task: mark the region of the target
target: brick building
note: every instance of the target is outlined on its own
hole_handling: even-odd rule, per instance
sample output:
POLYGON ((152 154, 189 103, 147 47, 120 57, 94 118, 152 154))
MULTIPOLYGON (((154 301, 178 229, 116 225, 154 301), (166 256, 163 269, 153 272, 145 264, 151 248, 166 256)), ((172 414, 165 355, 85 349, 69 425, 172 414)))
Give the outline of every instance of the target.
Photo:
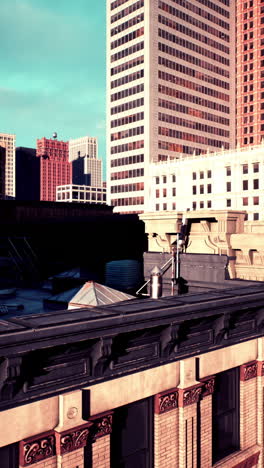
POLYGON ((42 138, 37 140, 37 151, 36 156, 40 158, 40 201, 56 201, 56 187, 59 185, 71 184, 72 180, 72 166, 69 160, 68 142, 59 141, 55 139, 42 138))

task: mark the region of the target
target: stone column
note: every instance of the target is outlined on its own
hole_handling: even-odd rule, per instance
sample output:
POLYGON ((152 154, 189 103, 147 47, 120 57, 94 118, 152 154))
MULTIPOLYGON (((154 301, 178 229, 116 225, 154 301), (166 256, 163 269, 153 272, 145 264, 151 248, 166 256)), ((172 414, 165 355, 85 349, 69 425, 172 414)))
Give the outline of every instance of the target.
POLYGON ((172 389, 155 395, 154 404, 155 409, 154 420, 154 468, 159 468, 178 467, 178 389, 172 389))
POLYGON ((179 387, 179 468, 197 468, 197 404, 201 396, 202 390, 202 384, 198 384, 191 387, 183 389, 179 387))
POLYGON ((92 468, 110 468, 110 435, 112 431, 112 416, 113 412, 109 412, 94 416, 89 420, 93 423, 92 432, 92 441, 93 439, 92 448, 92 468))
POLYGON ((212 395, 214 390, 215 380, 215 376, 211 376, 206 378, 200 379, 203 384, 202 393, 202 398, 200 402, 200 459, 201 461, 200 466, 204 468, 211 468, 212 464, 212 395))
POLYGON ((240 366, 240 449, 243 450, 249 448, 257 443, 257 361, 254 361, 240 366))

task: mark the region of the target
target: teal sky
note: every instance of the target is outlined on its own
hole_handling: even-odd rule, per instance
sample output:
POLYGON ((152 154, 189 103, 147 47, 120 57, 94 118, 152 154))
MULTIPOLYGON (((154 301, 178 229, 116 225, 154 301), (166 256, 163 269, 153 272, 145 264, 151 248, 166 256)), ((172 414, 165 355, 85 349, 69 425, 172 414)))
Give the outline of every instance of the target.
POLYGON ((36 138, 51 137, 55 130, 58 134, 58 139, 66 140, 87 135, 99 137, 99 157, 105 161, 105 0, 0 0, 0 113, 0 132, 15 133, 17 146, 36 147, 36 138))

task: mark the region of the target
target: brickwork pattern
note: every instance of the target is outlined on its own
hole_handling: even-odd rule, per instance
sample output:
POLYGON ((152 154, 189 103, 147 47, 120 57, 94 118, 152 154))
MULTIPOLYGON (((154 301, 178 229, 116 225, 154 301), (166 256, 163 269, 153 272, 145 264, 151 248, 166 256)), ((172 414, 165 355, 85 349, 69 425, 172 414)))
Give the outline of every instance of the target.
MULTIPOLYGON (((57 459, 56 455, 45 460, 43 460, 39 462, 35 463, 32 465, 30 465, 30 467, 37 468, 57 468, 57 459)), ((23 468, 22 465, 19 465, 19 468, 23 468)))
POLYGON ((179 410, 179 468, 197 468, 197 455, 196 457, 197 449, 197 404, 193 404, 186 407, 180 407, 179 410))
MULTIPOLYGON (((236 466, 240 463, 244 462, 250 457, 253 455, 258 453, 260 449, 260 447, 255 445, 256 446, 251 447, 248 449, 241 451, 239 451, 229 456, 217 463, 212 466, 215 468, 236 468, 236 466)), ((260 464, 258 462, 258 467, 260 468, 260 464)), ((247 467, 246 463, 244 467, 247 467)), ((249 467, 252 467, 251 463, 249 467)))
POLYGON ((263 467, 264 458, 263 456, 263 440, 264 434, 263 427, 263 423, 264 401, 264 394, 263 390, 264 382, 264 377, 262 376, 258 376, 257 379, 257 442, 258 444, 262 449, 260 452, 258 467, 263 467))
POLYGON ((166 413, 160 414, 154 414, 154 468, 163 468, 174 467, 178 466, 178 417, 179 409, 174 409, 166 413))
POLYGON ((200 403, 201 425, 201 466, 204 468, 211 468, 212 464, 212 395, 207 395, 200 403))
POLYGON ((110 435, 108 435, 97 439, 92 445, 92 468, 110 468, 110 435))
POLYGON ((240 381, 240 446, 241 450, 249 448, 257 443, 257 378, 253 378, 247 381, 240 381))

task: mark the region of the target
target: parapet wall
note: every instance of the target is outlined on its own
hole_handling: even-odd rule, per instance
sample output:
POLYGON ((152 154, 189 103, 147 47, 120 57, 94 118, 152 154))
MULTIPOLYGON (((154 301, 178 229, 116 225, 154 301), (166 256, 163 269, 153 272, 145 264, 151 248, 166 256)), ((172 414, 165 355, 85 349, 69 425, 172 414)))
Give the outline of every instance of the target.
POLYGON ((171 244, 176 240, 176 233, 180 231, 180 227, 184 218, 188 220, 188 229, 189 231, 184 251, 189 254, 213 254, 221 256, 227 256, 228 262, 228 275, 230 279, 242 279, 264 281, 264 222, 260 221, 250 222, 244 222, 246 211, 218 210, 200 210, 202 211, 185 212, 161 212, 145 213, 140 215, 140 219, 144 221, 145 225, 145 230, 148 236, 148 252, 170 253, 171 249, 171 244))

